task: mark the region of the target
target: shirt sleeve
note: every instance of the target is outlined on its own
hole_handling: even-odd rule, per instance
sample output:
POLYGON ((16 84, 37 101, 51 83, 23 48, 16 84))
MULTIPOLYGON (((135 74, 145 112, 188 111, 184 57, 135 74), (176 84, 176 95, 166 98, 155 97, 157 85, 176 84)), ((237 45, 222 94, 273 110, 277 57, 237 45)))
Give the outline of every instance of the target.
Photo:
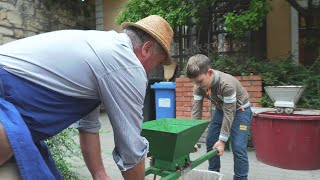
POLYGON ((75 124, 76 128, 83 130, 90 133, 99 133, 99 131, 101 127, 101 121, 99 120, 100 110, 100 106, 99 106, 91 112, 86 116, 81 119, 75 124))
POLYGON ((225 142, 227 141, 230 135, 230 130, 235 116, 236 108, 236 88, 234 85, 230 84, 226 84, 222 89, 223 103, 223 107, 222 105, 223 111, 223 118, 221 131, 219 136, 219 140, 221 140, 225 142))
POLYGON ((143 121, 142 111, 145 94, 146 92, 147 80, 145 72, 142 67, 132 68, 125 68, 118 70, 116 70, 101 77, 99 81, 99 85, 100 95, 103 102, 111 124, 113 129, 114 135, 115 147, 113 151, 113 158, 121 171, 125 171, 132 168, 137 164, 145 157, 148 150, 148 141, 140 135, 141 133, 141 124, 143 121))
POLYGON ((200 92, 198 87, 195 84, 194 88, 193 93, 194 98, 192 108, 192 115, 191 119, 195 119, 198 120, 202 118, 203 101, 203 97, 200 92))

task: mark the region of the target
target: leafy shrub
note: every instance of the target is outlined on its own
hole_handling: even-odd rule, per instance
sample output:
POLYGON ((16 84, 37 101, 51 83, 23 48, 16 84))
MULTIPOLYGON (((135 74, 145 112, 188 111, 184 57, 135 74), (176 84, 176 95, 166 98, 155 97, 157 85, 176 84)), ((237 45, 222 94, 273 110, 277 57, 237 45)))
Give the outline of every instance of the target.
POLYGON ((74 138, 78 135, 78 131, 76 129, 72 128, 68 128, 63 131, 62 132, 46 141, 46 143, 48 146, 51 152, 56 164, 60 171, 64 179, 70 179, 77 180, 84 179, 77 173, 71 169, 77 167, 69 161, 72 160, 78 160, 82 157, 80 148, 78 143, 75 142, 74 138))
POLYGON ((225 22, 226 30, 236 38, 241 39, 245 36, 247 31, 252 30, 256 31, 260 29, 263 25, 265 21, 267 14, 269 11, 271 7, 270 6, 266 1, 262 0, 251 0, 250 2, 249 9, 245 11, 240 14, 236 14, 233 12, 228 12, 224 18, 225 18, 225 22))
POLYGON ((236 76, 245 76, 250 74, 251 73, 255 74, 259 74, 260 71, 261 73, 262 65, 263 64, 267 63, 264 61, 260 61, 253 57, 250 57, 238 55, 230 55, 226 56, 218 55, 214 54, 210 58, 212 62, 212 66, 213 68, 230 74, 236 76))
MULTIPOLYGON (((269 86, 292 85, 300 85, 306 87, 303 94, 296 107, 307 108, 320 108, 320 57, 318 57, 314 64, 308 66, 304 66, 296 63, 290 58, 286 59, 262 60, 257 59, 253 57, 249 57, 240 55, 220 56, 216 55, 212 55, 211 57, 213 68, 233 75, 247 75, 250 73, 259 74, 262 78, 263 82, 263 86, 269 86)), ((273 104, 267 95, 264 93, 261 103, 263 107, 273 107, 273 104)))
POLYGON ((125 5, 124 9, 120 12, 116 18, 116 22, 118 25, 125 21, 131 22, 135 22, 143 18, 154 14, 159 15, 166 19, 171 26, 175 27, 188 24, 189 18, 195 14, 195 6, 191 7, 190 3, 183 0, 177 0, 173 1, 169 0, 129 0, 125 5))

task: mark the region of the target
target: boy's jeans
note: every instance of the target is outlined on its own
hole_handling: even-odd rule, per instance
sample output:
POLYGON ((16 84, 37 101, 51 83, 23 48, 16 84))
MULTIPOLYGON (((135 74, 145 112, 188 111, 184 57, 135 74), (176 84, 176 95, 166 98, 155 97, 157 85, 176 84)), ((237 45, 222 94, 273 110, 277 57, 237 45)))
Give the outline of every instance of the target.
MULTIPOLYGON (((234 180, 247 180, 249 165, 248 161, 247 150, 246 151, 247 145, 248 135, 250 131, 250 124, 252 116, 251 108, 249 107, 243 111, 239 108, 236 112, 235 118, 232 125, 229 140, 231 137, 231 144, 234 157, 234 180)), ((223 117, 223 111, 216 109, 210 123, 209 127, 206 141, 207 151, 211 151, 213 146, 218 140, 221 128, 223 117)), ((220 159, 219 155, 209 159, 209 165, 208 170, 220 172, 220 159)))

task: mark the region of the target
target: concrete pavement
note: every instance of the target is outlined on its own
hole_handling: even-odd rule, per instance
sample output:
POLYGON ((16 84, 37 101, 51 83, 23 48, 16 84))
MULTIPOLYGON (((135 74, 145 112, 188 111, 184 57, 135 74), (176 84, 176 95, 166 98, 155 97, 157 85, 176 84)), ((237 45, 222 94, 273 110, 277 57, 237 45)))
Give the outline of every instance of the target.
MULTIPOLYGON (((249 164, 249 179, 252 180, 320 180, 320 169, 316 170, 291 170, 283 169, 267 165, 257 160, 255 154, 255 150, 248 150, 249 164)), ((107 172, 112 179, 117 180, 123 180, 122 176, 113 160, 112 155, 112 151, 114 147, 114 142, 112 129, 109 121, 105 113, 101 113, 102 126, 101 139, 103 159, 104 164, 107 172)), ((232 152, 226 151, 221 158, 221 172, 224 176, 224 180, 232 180, 233 174, 233 157, 232 152)), ((83 162, 79 162, 81 166, 75 170, 80 173, 79 174, 91 180, 90 174, 83 162)), ((191 154, 191 159, 195 159, 205 153, 205 144, 202 144, 202 148, 196 153, 191 154)), ((208 164, 206 161, 195 169, 199 169, 206 170, 208 164)), ((153 176, 149 176, 145 179, 153 179, 153 176)), ((147 159, 146 166, 149 166, 149 163, 147 159)))

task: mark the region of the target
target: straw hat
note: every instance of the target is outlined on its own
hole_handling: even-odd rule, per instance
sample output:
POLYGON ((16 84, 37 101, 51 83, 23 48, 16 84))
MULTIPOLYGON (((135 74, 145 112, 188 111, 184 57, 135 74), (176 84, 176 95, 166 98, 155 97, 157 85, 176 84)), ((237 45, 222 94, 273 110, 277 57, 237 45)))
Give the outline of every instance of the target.
POLYGON ((144 31, 150 35, 157 40, 162 47, 163 47, 166 52, 168 57, 163 63, 163 64, 168 65, 172 63, 171 57, 170 54, 170 46, 172 41, 173 35, 173 31, 169 24, 166 20, 161 17, 157 15, 151 15, 147 17, 140 20, 135 23, 131 22, 125 22, 120 25, 123 29, 130 26, 133 26, 140 29, 144 31))
POLYGON ((164 78, 167 82, 168 81, 174 76, 175 71, 177 67, 177 65, 174 61, 169 65, 163 65, 164 71, 164 78))

